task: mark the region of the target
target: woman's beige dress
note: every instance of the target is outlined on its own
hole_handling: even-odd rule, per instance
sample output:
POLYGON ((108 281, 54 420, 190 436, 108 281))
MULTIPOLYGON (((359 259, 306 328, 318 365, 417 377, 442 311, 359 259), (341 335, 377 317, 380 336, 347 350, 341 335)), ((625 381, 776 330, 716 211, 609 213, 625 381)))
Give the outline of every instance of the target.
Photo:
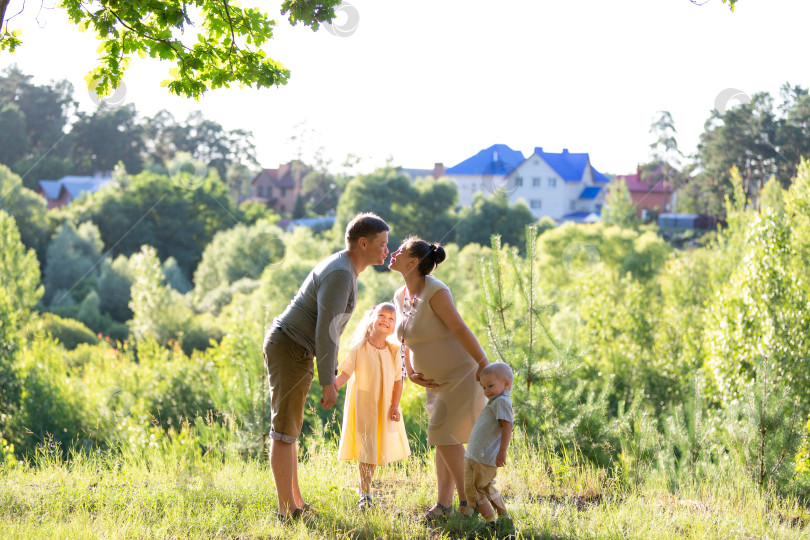
POLYGON ((383 465, 403 459, 410 455, 410 451, 403 420, 393 421, 388 415, 395 381, 401 380, 401 370, 398 352, 399 346, 389 342, 384 350, 377 349, 366 341, 351 350, 339 366, 339 370, 351 376, 347 384, 342 428, 338 456, 338 460, 351 460, 370 464, 383 465))
POLYGON ((429 415, 428 434, 428 445, 453 445, 467 442, 473 426, 486 402, 482 388, 476 379, 477 363, 466 351, 443 322, 433 311, 429 302, 433 295, 441 289, 450 291, 440 280, 428 275, 422 292, 418 297, 410 317, 410 310, 404 305, 405 287, 399 288, 393 297, 398 310, 397 325, 397 335, 402 341, 404 328, 405 343, 410 351, 411 364, 415 372, 422 373, 425 379, 432 379, 440 386, 426 389, 426 407, 429 415))

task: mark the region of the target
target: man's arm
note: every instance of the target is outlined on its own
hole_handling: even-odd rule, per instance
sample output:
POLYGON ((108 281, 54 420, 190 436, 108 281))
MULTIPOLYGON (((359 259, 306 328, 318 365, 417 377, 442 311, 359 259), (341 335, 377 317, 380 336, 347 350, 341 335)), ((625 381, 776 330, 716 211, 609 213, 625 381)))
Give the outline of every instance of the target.
POLYGON ((350 272, 336 269, 325 276, 318 289, 317 296, 317 315, 316 324, 315 347, 319 383, 325 387, 329 385, 334 386, 340 336, 347 320, 352 314, 346 312, 348 301, 354 287, 354 283, 350 272))

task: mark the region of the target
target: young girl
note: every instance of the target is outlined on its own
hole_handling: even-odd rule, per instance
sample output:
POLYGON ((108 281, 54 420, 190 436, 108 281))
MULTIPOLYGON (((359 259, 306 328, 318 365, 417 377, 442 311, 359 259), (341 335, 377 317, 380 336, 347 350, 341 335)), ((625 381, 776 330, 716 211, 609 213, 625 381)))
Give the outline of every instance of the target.
POLYGON ((358 461, 360 481, 360 497, 357 505, 362 511, 372 506, 370 484, 376 465, 383 465, 406 458, 410 453, 409 447, 399 407, 403 384, 401 366, 397 359, 399 346, 387 340, 395 330, 396 307, 392 304, 384 303, 374 307, 367 313, 353 335, 350 351, 340 365, 336 383, 338 389, 348 381, 338 459, 358 461))

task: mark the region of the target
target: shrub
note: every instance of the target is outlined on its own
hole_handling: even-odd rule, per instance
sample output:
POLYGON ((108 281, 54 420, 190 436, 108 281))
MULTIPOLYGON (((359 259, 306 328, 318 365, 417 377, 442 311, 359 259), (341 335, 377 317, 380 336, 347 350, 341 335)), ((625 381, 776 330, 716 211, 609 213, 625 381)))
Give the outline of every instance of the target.
POLYGON ((68 350, 74 350, 80 343, 95 344, 99 342, 98 337, 86 326, 77 320, 69 318, 63 318, 53 313, 41 313, 37 319, 33 321, 27 326, 26 331, 28 339, 32 339, 36 334, 43 334, 48 335, 59 342, 68 350))

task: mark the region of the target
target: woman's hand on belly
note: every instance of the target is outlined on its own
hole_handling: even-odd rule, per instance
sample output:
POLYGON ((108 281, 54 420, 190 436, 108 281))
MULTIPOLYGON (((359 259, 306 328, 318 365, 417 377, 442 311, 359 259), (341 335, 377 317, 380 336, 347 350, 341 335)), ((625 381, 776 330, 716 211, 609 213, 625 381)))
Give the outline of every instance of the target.
POLYGON ((422 386, 426 388, 435 388, 439 386, 435 383, 433 379, 424 379, 422 373, 415 373, 415 372, 409 375, 409 380, 414 383, 418 385, 422 386))

